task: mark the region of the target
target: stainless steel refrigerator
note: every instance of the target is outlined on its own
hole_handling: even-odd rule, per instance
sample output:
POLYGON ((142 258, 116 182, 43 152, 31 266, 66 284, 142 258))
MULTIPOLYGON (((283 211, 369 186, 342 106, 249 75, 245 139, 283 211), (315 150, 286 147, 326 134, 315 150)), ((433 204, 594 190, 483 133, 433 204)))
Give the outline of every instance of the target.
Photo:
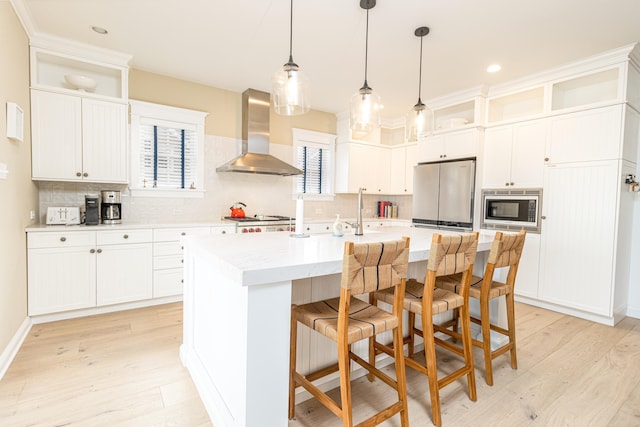
POLYGON ((464 159, 441 162, 421 163, 414 166, 414 185, 412 222, 415 226, 459 230, 471 230, 473 226, 473 216, 476 160, 472 159, 464 159))

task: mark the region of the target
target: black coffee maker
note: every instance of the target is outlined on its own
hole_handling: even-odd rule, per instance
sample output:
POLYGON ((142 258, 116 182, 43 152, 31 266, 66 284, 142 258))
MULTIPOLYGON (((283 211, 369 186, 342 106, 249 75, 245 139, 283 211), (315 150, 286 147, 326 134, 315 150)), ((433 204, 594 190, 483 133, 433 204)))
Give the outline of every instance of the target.
POLYGON ((107 190, 105 191, 101 191, 101 218, 103 224, 121 224, 121 204, 120 191, 113 191, 107 190))
POLYGON ((85 195, 85 225, 99 225, 100 221, 99 197, 95 196, 85 195))

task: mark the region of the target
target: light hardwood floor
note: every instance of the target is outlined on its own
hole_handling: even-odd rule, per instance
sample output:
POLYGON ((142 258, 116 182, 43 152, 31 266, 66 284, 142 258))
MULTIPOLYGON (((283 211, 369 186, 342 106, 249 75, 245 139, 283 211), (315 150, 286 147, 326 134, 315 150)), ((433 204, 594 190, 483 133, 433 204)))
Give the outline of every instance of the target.
MULTIPOLYGON (((35 325, 0 385, 0 426, 212 426, 187 372, 180 364, 178 353, 182 335, 181 303, 78 319, 35 325)), ((626 318, 614 328, 517 303, 516 312, 519 370, 511 370, 506 356, 494 361, 494 387, 488 387, 484 381, 481 355, 476 353, 478 401, 468 401, 464 383, 452 384, 441 391, 443 426, 640 426, 640 320, 626 318)), ((370 412, 371 406, 380 407, 392 395, 387 387, 379 381, 372 383, 361 377, 354 381, 354 418, 356 422, 370 412)), ((409 414, 411 426, 431 426, 427 384, 424 377, 408 369, 409 414)), ((312 399, 297 405, 297 418, 288 427, 339 426, 341 422, 332 414, 312 399)), ((441 357, 439 368, 445 371, 454 365, 450 357, 441 357)), ((399 419, 386 421, 385 426, 399 426, 399 419)))

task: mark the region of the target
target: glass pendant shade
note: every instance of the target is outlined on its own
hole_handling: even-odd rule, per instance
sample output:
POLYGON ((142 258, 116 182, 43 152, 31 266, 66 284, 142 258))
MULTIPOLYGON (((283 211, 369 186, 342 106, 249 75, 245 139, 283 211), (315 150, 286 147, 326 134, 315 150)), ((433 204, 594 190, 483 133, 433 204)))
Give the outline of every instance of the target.
POLYGON ((406 117, 406 137, 408 142, 415 142, 429 134, 433 128, 433 111, 420 101, 409 111, 406 117))
POLYGON ((309 80, 305 73, 301 71, 296 64, 290 61, 279 70, 274 73, 272 80, 272 101, 276 114, 291 116, 304 114, 310 110, 310 102, 308 93, 309 87, 309 80))
POLYGON ((368 47, 369 8, 370 9, 376 6, 376 0, 360 0, 360 7, 366 10, 365 57, 364 82, 363 86, 351 97, 350 106, 350 127, 354 136, 362 137, 365 136, 375 129, 380 128, 380 117, 382 105, 380 96, 374 93, 371 87, 368 86, 367 79, 368 47))
POLYGON ((418 27, 414 32, 414 35, 420 38, 419 87, 418 92, 418 101, 407 114, 405 125, 406 133, 406 138, 408 142, 415 142, 422 138, 432 131, 433 127, 433 111, 426 106, 421 100, 422 62, 422 48, 424 36, 428 34, 430 30, 429 27, 418 27))
POLYGON ((356 136, 365 136, 375 129, 380 127, 380 115, 382 106, 380 96, 373 92, 366 84, 351 97, 350 106, 350 127, 356 136))
POLYGON ((275 72, 272 78, 272 103, 277 114, 291 116, 304 114, 310 110, 309 83, 309 79, 299 68, 297 64, 293 61, 292 50, 293 7, 293 0, 291 0, 290 7, 290 41, 289 45, 290 49, 288 62, 284 64, 282 68, 275 72))

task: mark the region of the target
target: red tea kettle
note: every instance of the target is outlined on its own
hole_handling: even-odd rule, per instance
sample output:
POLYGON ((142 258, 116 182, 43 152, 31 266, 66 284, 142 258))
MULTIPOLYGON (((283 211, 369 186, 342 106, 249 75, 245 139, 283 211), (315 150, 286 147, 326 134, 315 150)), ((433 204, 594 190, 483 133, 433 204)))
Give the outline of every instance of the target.
POLYGON ((243 218, 245 217, 245 213, 243 209, 243 207, 247 207, 245 206, 247 205, 241 202, 237 202, 232 206, 230 207, 231 211, 231 217, 234 218, 243 218))

